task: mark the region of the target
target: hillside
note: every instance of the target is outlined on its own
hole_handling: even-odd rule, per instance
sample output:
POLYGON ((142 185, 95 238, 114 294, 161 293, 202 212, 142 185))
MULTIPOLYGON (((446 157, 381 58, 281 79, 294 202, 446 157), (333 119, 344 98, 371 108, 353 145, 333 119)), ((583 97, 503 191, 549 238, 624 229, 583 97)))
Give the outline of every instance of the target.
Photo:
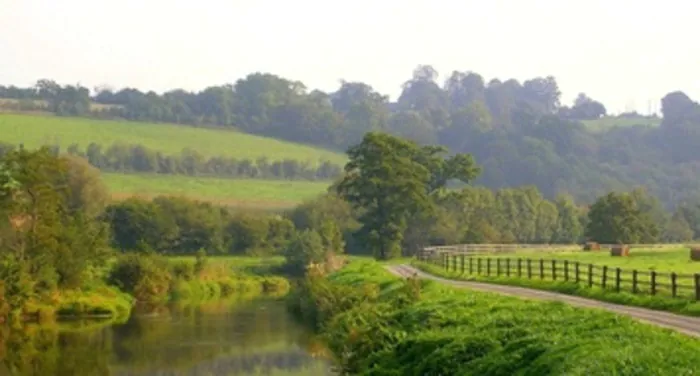
POLYGON ((329 182, 241 179, 206 178, 172 175, 150 175, 105 173, 103 178, 111 193, 113 199, 118 200, 135 196, 145 198, 150 198, 159 195, 176 195, 232 207, 270 210, 287 209, 316 196, 323 193, 329 186, 329 182))
POLYGON ((91 141, 106 146, 116 143, 139 144, 151 149, 170 155, 177 154, 186 148, 192 149, 207 157, 220 156, 254 160, 265 156, 269 160, 291 159, 315 164, 327 160, 336 164, 344 164, 346 157, 342 154, 322 149, 266 137, 252 135, 229 129, 214 129, 168 124, 99 120, 95 119, 0 113, 0 142, 17 144, 22 143, 27 147, 33 148, 45 145, 60 145, 63 149, 75 143, 83 150, 91 141))

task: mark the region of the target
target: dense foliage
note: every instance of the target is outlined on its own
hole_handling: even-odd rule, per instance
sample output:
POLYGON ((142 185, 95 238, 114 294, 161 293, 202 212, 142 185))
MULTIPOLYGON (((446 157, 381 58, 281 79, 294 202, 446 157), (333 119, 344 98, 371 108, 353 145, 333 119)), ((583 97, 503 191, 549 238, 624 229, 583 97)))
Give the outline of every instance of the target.
MULTIPOLYGON (((560 194, 570 194, 578 201, 587 203, 608 192, 643 186, 669 207, 700 195, 700 182, 693 178, 700 172, 695 147, 700 141, 700 106, 681 92, 671 92, 661 100, 663 117, 660 127, 635 126, 591 131, 581 123, 605 114, 604 105, 582 94, 570 108, 561 104, 559 86, 553 77, 537 77, 520 82, 514 79, 488 81, 475 72, 453 72, 440 85, 437 72, 431 66, 419 66, 406 82, 398 99, 394 103, 363 82, 345 82, 334 92, 309 91, 302 83, 266 73, 254 73, 229 85, 210 87, 198 92, 174 90, 161 94, 128 88, 118 90, 98 89, 91 97, 88 88, 61 85, 44 79, 31 88, 0 87, 0 98, 16 98, 18 102, 4 104, 22 111, 34 106, 61 114, 80 115, 238 128, 247 132, 342 150, 359 142, 367 131, 383 131, 409 138, 421 144, 438 144, 446 146, 454 153, 471 153, 484 168, 483 174, 474 182, 494 189, 534 184, 549 200, 560 194)), ((624 118, 625 123, 649 124, 650 120, 633 114, 624 118)))
POLYGON ((289 305, 294 311, 317 325, 337 357, 343 375, 617 375, 670 375, 691 374, 698 366, 700 346, 696 340, 636 322, 631 319, 600 311, 578 309, 555 303, 534 302, 451 288, 426 281, 409 280, 404 282, 391 276, 376 263, 357 262, 328 278, 309 277, 289 305))
MULTIPOLYGON (((237 178, 245 178, 299 180, 328 180, 338 177, 342 172, 341 167, 328 161, 321 161, 317 167, 308 163, 290 159, 275 161, 268 161, 265 157, 254 161, 247 159, 238 159, 220 156, 207 158, 197 151, 188 149, 184 150, 178 155, 164 155, 163 153, 151 150, 141 145, 113 144, 107 148, 95 143, 90 143, 84 151, 76 143, 70 146, 64 151, 68 154, 86 159, 90 164, 104 172, 176 174, 191 176, 211 176, 237 178)), ((16 148, 12 145, 0 143, 0 156, 16 148)), ((60 147, 56 146, 47 147, 57 156, 61 151, 60 147)))

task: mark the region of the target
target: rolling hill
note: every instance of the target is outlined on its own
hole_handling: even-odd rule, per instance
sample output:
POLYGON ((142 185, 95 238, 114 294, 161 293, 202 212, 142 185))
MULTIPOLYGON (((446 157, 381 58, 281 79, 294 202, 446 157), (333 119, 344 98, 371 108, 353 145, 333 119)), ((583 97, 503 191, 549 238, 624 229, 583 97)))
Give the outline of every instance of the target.
MULTIPOLYGON (((58 145, 64 148, 76 143, 83 150, 91 141, 105 146, 117 143, 140 144, 150 149, 168 154, 178 154, 186 147, 208 157, 221 156, 254 160, 265 156, 270 161, 288 159, 318 164, 321 160, 343 165, 347 158, 340 153, 235 131, 166 124, 100 120, 85 118, 68 118, 45 115, 33 115, 0 113, 0 142, 23 145, 29 148, 36 148, 45 145, 58 145)), ((324 192, 331 183, 327 181, 303 181, 244 179, 234 179, 172 175, 104 173, 103 178, 114 199, 123 199, 134 196, 149 198, 160 194, 179 195, 229 206, 271 210, 288 208, 324 192)))
POLYGON ((115 143, 140 144, 150 149, 168 154, 176 154, 187 148, 194 150, 207 157, 220 156, 254 160, 261 157, 266 157, 271 160, 291 159, 315 164, 324 159, 336 164, 345 164, 346 158, 343 154, 318 148, 230 130, 206 128, 168 124, 102 120, 86 118, 78 118, 0 113, 0 141, 15 144, 23 143, 26 147, 33 148, 45 145, 59 145, 63 148, 75 143, 83 149, 92 142, 107 146, 115 143))

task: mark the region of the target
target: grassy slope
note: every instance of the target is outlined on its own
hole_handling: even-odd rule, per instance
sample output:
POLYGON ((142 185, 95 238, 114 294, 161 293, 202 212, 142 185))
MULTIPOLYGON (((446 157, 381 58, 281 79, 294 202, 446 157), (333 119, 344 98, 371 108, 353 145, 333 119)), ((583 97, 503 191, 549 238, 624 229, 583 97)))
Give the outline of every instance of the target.
POLYGON ((99 120, 84 118, 71 118, 0 113, 0 142, 21 143, 30 148, 37 147, 47 144, 56 144, 66 147, 75 143, 84 149, 91 141, 106 146, 119 142, 142 145, 169 155, 180 153, 185 148, 193 149, 206 156, 226 156, 243 159, 245 158, 254 160, 261 157, 266 157, 270 160, 291 159, 310 162, 314 164, 321 160, 328 160, 337 164, 344 164, 346 158, 342 154, 312 147, 229 130, 200 128, 167 124, 99 120))
POLYGON ((277 209, 288 208, 321 194, 328 188, 330 182, 261 180, 247 179, 241 180, 217 178, 203 178, 173 175, 140 175, 103 173, 103 179, 112 193, 112 197, 116 200, 134 196, 148 198, 162 194, 184 196, 194 199, 212 202, 227 206, 266 209, 277 209))

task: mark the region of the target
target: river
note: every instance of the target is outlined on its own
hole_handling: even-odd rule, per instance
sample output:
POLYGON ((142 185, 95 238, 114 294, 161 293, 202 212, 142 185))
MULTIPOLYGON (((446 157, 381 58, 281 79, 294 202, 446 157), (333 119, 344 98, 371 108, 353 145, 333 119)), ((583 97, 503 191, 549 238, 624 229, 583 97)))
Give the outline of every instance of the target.
POLYGON ((22 330, 0 329, 0 375, 110 376, 165 375, 175 376, 186 375, 290 375, 320 376, 333 375, 327 351, 308 329, 289 315, 282 300, 259 300, 249 301, 224 300, 198 304, 172 304, 167 306, 138 308, 125 324, 101 324, 94 321, 78 321, 47 325, 28 325, 22 330))

